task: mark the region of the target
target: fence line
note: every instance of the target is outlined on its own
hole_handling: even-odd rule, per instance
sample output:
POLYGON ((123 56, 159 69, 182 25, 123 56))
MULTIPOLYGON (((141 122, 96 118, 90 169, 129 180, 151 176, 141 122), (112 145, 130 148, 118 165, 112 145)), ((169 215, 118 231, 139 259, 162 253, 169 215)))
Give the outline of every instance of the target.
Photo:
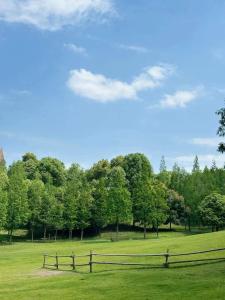
POLYGON ((82 255, 76 255, 73 253, 70 255, 58 255, 56 252, 56 255, 52 255, 44 254, 43 257, 43 268, 50 267, 54 267, 58 270, 60 266, 65 266, 72 267, 72 270, 76 271, 76 267, 90 266, 88 267, 91 274, 93 271, 93 265, 111 265, 132 266, 161 267, 168 268, 170 264, 188 263, 218 260, 225 260, 225 257, 195 259, 184 260, 172 261, 168 258, 183 256, 188 256, 207 253, 225 251, 225 248, 219 248, 215 249, 211 249, 202 251, 198 251, 183 253, 170 253, 168 248, 165 253, 151 254, 105 254, 95 253, 90 250, 90 254, 82 255), (157 264, 125 262, 101 261, 94 261, 93 258, 95 257, 140 257, 163 257, 164 259, 163 264, 157 264), (90 258, 86 263, 77 263, 77 258, 90 258), (67 258, 71 260, 71 263, 60 263, 59 260, 61 258, 67 258), (55 263, 51 264, 47 263, 47 258, 55 258, 55 263))

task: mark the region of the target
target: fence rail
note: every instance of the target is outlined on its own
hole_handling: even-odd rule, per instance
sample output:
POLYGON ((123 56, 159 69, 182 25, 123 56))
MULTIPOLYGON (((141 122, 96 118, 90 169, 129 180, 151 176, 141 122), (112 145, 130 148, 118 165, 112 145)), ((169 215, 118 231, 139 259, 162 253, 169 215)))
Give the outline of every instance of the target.
POLYGON ((76 267, 81 267, 88 266, 91 274, 93 270, 93 265, 110 265, 133 266, 159 267, 167 268, 171 265, 185 263, 190 263, 208 261, 217 261, 225 260, 225 256, 223 257, 207 258, 209 257, 202 258, 182 260, 171 261, 170 258, 182 256, 189 256, 209 253, 214 252, 218 252, 225 251, 225 248, 219 248, 215 249, 211 249, 202 251, 196 251, 184 253, 170 253, 168 248, 165 253, 151 254, 105 254, 95 253, 90 250, 90 254, 82 255, 76 255, 73 253, 70 255, 58 255, 56 252, 56 255, 52 255, 44 254, 43 257, 43 268, 49 267, 53 267, 58 270, 60 266, 67 266, 72 268, 72 270, 76 271, 76 267), (128 257, 132 258, 137 257, 137 258, 148 257, 160 257, 164 258, 164 262, 160 264, 156 264, 129 262, 103 261, 96 261, 92 259, 95 257, 128 257), (76 263, 78 258, 90 258, 86 263, 76 263), (71 263, 62 263, 58 260, 62 258, 67 258, 71 260, 71 263), (47 258, 54 259, 56 262, 51 264, 47 262, 47 258))

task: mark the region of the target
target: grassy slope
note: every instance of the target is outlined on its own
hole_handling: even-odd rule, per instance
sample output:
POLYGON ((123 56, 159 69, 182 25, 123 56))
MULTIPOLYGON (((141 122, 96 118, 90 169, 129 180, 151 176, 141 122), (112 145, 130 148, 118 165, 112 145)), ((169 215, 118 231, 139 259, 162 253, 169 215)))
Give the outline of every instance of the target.
MULTIPOLYGON (((42 253, 47 252, 53 254, 57 251, 61 254, 69 254, 73 251, 77 254, 86 254, 91 248, 97 252, 110 253, 153 253, 164 252, 168 248, 173 252, 177 252, 206 249, 220 247, 225 247, 225 232, 220 232, 189 236, 182 236, 173 232, 170 238, 168 234, 163 238, 163 232, 160 239, 138 240, 132 240, 116 242, 110 242, 102 240, 90 240, 81 242, 33 243, 17 243, 11 246, 0 246, 0 300, 21 299, 90 299, 94 300, 109 299, 169 299, 225 299, 225 262, 195 266, 184 267, 165 269, 136 269, 107 266, 94 266, 94 274, 87 273, 88 269, 80 269, 81 273, 77 273, 65 272, 59 275, 44 277, 40 276, 40 267, 42 263, 42 253)), ((147 260, 152 263, 152 257, 147 260)), ((208 257, 212 257, 211 253, 208 257)))

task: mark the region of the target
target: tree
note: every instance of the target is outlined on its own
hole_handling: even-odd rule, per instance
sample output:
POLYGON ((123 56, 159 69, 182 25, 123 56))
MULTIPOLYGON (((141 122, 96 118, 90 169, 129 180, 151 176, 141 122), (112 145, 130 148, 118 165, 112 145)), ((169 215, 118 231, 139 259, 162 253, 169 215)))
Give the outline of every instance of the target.
POLYGON ((131 210, 132 206, 130 198, 130 194, 127 188, 126 175, 124 171, 121 167, 113 167, 109 175, 108 194, 108 204, 109 220, 114 223, 116 224, 117 239, 118 237, 119 227, 119 223, 128 221, 131 217, 131 210))
POLYGON ((7 173, 5 167, 1 166, 3 167, 0 167, 0 229, 4 228, 4 227, 6 223, 7 212, 8 198, 8 192, 7 194, 8 186, 8 178, 7 173))
POLYGON ((65 167, 63 163, 57 159, 48 157, 41 159, 38 166, 38 170, 39 170, 42 181, 46 184, 50 184, 58 187, 64 185, 66 177, 65 167))
POLYGON ((163 183, 167 186, 169 186, 171 178, 171 176, 170 172, 167 171, 166 164, 164 156, 163 155, 160 163, 160 171, 157 177, 157 179, 163 183))
POLYGON ((217 193, 213 193, 207 196, 206 196, 199 206, 199 210, 201 218, 202 221, 204 225, 207 225, 212 227, 213 232, 215 228, 218 231, 219 228, 225 225, 225 197, 217 193))
POLYGON ((82 184, 82 177, 83 172, 78 164, 72 164, 67 173, 67 177, 65 189, 65 194, 64 213, 65 226, 69 231, 69 237, 71 240, 73 231, 76 225, 77 217, 77 202, 80 195, 80 192, 82 184))
POLYGON ((29 152, 25 154, 22 157, 23 164, 26 176, 26 178, 32 180, 40 178, 40 175, 38 169, 38 163, 39 163, 35 155, 35 154, 29 152))
MULTIPOLYGON (((221 137, 224 137, 225 135, 225 108, 221 108, 221 109, 216 112, 216 113, 219 117, 220 118, 219 121, 219 126, 217 131, 217 135, 221 137)), ((222 153, 224 153, 225 151, 225 144, 224 142, 220 142, 222 143, 219 143, 218 147, 218 151, 222 153)))
POLYGON ((110 164, 108 160, 103 159, 94 164, 87 172, 87 177, 89 181, 96 180, 97 180, 103 177, 106 178, 108 175, 110 171, 110 164))
POLYGON ((138 185, 139 188, 137 192, 136 213, 137 220, 143 225, 144 233, 144 239, 146 239, 146 227, 152 223, 152 212, 154 200, 153 197, 155 196, 152 183, 150 179, 144 181, 140 181, 138 185))
POLYGON ((197 154, 194 159, 192 171, 192 173, 197 172, 201 171, 200 170, 200 167, 199 162, 197 154))
POLYGON ((62 202, 57 199, 57 197, 55 197, 51 207, 50 216, 50 224, 53 228, 55 231, 55 237, 54 235, 55 240, 57 240, 58 232, 58 230, 63 229, 64 223, 64 217, 63 219, 64 211, 64 206, 62 202))
POLYGON ((7 221, 6 226, 9 232, 10 241, 12 241, 13 230, 20 227, 20 226, 25 225, 28 220, 29 215, 27 194, 28 190, 28 185, 25 179, 25 174, 23 165, 20 161, 15 163, 10 167, 9 174, 9 181, 8 198, 7 221))
POLYGON ((172 190, 168 190, 167 195, 167 204, 169 209, 168 212, 168 217, 166 223, 169 223, 170 225, 170 231, 172 227, 172 223, 177 225, 182 223, 185 219, 185 205, 183 196, 180 196, 176 191, 172 190))
POLYGON ((139 189, 138 184, 143 181, 148 180, 153 177, 153 172, 152 167, 147 157, 143 154, 137 153, 132 153, 134 154, 129 154, 124 157, 124 168, 126 175, 128 189, 130 193, 132 203, 133 223, 138 220, 137 219, 136 208, 136 204, 138 200, 138 191, 139 189))
POLYGON ((39 224, 41 207, 44 195, 45 189, 43 182, 37 179, 35 180, 30 182, 28 189, 28 203, 30 215, 29 216, 29 221, 31 233, 32 242, 34 238, 34 228, 39 224))
POLYGON ((92 197, 92 192, 90 184, 87 181, 85 174, 83 174, 82 179, 82 183, 79 196, 76 203, 77 208, 76 213, 76 228, 80 230, 81 236, 80 234, 80 239, 83 240, 84 229, 88 227, 90 224, 90 219, 91 215, 90 211, 92 203, 93 198, 92 197))
POLYGON ((93 187, 93 191, 92 196, 93 196, 93 200, 91 208, 91 213, 92 225, 96 228, 98 233, 100 234, 103 227, 107 225, 108 220, 107 201, 108 197, 107 180, 106 178, 101 178, 98 180, 96 180, 92 182, 93 187))
POLYGON ((166 201, 166 196, 167 190, 165 186, 165 185, 158 181, 155 181, 153 186, 152 189, 153 196, 152 199, 153 199, 151 209, 151 218, 153 227, 156 229, 157 236, 158 238, 158 229, 161 224, 165 223, 167 216, 168 211, 168 207, 166 201))

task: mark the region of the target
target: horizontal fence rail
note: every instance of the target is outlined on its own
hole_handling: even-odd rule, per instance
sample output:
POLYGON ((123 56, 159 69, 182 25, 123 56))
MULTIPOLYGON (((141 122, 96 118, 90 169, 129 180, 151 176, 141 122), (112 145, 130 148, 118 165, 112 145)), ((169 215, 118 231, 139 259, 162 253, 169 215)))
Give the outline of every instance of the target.
POLYGON ((218 261, 225 260, 225 256, 223 257, 216 257, 214 258, 206 257, 194 259, 178 260, 170 260, 174 257, 187 256, 207 254, 214 252, 218 252, 225 251, 225 248, 218 248, 216 249, 212 249, 201 251, 196 251, 184 253, 170 253, 168 249, 165 253, 151 254, 105 254, 95 253, 90 250, 90 254, 82 255, 76 255, 73 253, 70 255, 58 255, 56 252, 56 255, 52 255, 44 254, 43 257, 43 268, 53 267, 59 270, 60 266, 65 267, 71 267, 75 272, 77 267, 81 267, 88 266, 91 274, 93 270, 93 265, 110 265, 133 266, 137 266, 154 267, 154 268, 158 267, 162 267, 167 268, 171 265, 185 263, 191 263, 207 261, 218 261), (128 262, 106 261, 100 261, 94 260, 94 257, 98 258, 103 257, 111 258, 119 257, 142 258, 147 257, 145 258, 154 257, 161 257, 165 260, 160 264, 152 263, 154 264, 146 263, 128 262), (85 263, 77 263, 77 259, 81 258, 88 259, 85 263), (59 262, 59 259, 65 259, 66 257, 70 262, 59 262), (51 264, 47 262, 48 257, 50 259, 54 259, 54 263, 51 264))

